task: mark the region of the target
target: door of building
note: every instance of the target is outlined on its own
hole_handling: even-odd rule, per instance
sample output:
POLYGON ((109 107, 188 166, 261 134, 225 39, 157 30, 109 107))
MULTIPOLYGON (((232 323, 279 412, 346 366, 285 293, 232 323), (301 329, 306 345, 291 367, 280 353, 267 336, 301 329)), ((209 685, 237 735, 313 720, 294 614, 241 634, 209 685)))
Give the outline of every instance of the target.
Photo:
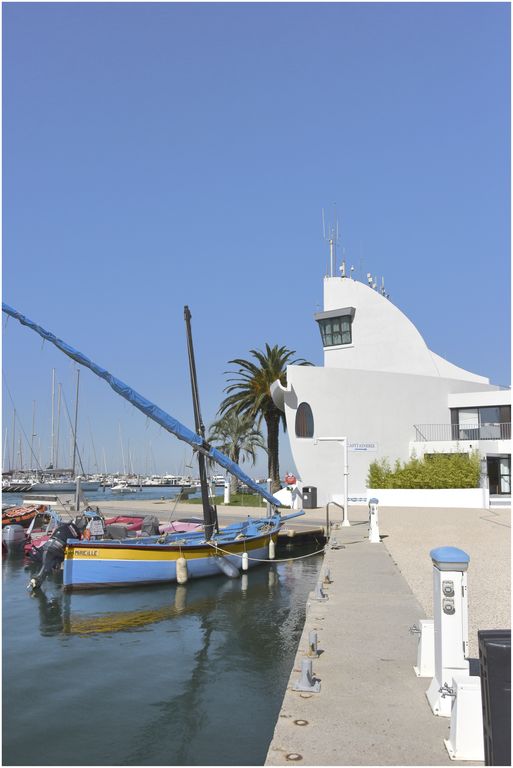
POLYGON ((487 466, 489 485, 489 493, 493 495, 504 494, 511 494, 511 481, 510 483, 511 468, 510 457, 502 456, 487 456, 487 466))

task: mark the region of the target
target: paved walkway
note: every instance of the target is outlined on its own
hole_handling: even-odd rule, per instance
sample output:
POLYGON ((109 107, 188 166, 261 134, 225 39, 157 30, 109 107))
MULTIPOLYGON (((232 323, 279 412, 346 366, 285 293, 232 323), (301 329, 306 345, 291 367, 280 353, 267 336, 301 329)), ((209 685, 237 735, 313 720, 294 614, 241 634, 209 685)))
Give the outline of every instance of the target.
POLYGON ((449 719, 434 717, 424 695, 430 680, 417 678, 413 670, 416 659, 417 640, 408 629, 424 615, 420 605, 383 544, 369 544, 365 523, 334 531, 335 538, 344 548, 327 550, 321 577, 329 567, 332 583, 324 588, 329 600, 322 602, 310 600, 304 629, 294 666, 265 765, 284 765, 294 762, 300 765, 370 765, 447 765, 451 763, 443 741, 449 734, 449 719), (306 694, 292 690, 292 686, 300 676, 301 662, 308 650, 308 637, 311 630, 317 630, 320 656, 312 662, 314 675, 321 681, 320 693, 306 694))

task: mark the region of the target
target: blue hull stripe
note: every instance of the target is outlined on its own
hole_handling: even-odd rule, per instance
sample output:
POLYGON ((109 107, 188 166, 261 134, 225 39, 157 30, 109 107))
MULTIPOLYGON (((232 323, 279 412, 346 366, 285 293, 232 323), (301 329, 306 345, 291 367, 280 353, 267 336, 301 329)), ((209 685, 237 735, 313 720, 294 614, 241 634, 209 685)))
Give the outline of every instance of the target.
MULTIPOLYGON (((116 586, 172 582, 176 581, 176 560, 116 560, 112 559, 104 560, 99 558, 92 560, 66 559, 64 563, 63 584, 65 589, 82 589, 106 586, 116 586)), ((215 575, 219 575, 221 572, 214 556, 187 559, 187 570, 189 579, 215 575)), ((258 560, 267 560, 269 556, 268 544, 249 552, 249 568, 259 564, 258 560)), ((225 555, 224 558, 241 570, 241 557, 237 555, 225 555)))

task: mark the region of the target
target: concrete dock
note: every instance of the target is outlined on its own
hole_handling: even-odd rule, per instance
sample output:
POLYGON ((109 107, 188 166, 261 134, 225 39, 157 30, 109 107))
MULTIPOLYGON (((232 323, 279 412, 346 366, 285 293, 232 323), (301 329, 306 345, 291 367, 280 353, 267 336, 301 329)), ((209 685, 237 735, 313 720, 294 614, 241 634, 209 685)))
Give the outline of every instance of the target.
MULTIPOLYGON (((368 542, 367 507, 349 507, 350 527, 340 527, 333 531, 340 548, 327 548, 320 577, 329 567, 332 582, 323 587, 329 599, 320 602, 309 598, 304 629, 265 765, 284 765, 294 762, 304 765, 447 765, 451 763, 443 741, 449 734, 450 719, 433 716, 425 695, 430 679, 417 678, 413 669, 417 652, 417 639, 408 629, 420 619, 432 617, 432 565, 429 553, 433 547, 449 545, 464 549, 470 556, 468 576, 469 634, 470 657, 477 658, 477 629, 510 628, 511 510, 452 510, 384 508, 379 510, 380 544, 368 542), (319 655, 312 660, 314 676, 322 683, 319 693, 302 693, 292 690, 300 675, 301 661, 307 653, 310 630, 317 631, 319 655)), ((143 502, 127 499, 99 505, 106 516, 128 512, 154 514, 162 520, 201 514, 200 507, 168 501, 143 502)), ((325 526, 325 509, 317 509, 285 524, 285 529, 299 533, 325 526)), ((217 508, 221 524, 249 515, 265 514, 265 509, 222 506, 217 508)), ((340 524, 335 513, 332 521, 340 524)))
POLYGON ((469 571, 469 608, 470 656, 477 656, 477 629, 510 628, 510 510, 419 510, 385 509, 380 511, 381 544, 368 542, 367 510, 361 507, 350 510, 351 526, 332 532, 341 548, 327 550, 320 578, 328 567, 332 583, 324 585, 327 601, 309 600, 303 634, 267 758, 266 765, 283 765, 293 762, 305 765, 450 765, 450 759, 443 741, 449 734, 450 719, 433 716, 425 696, 430 680, 417 678, 412 668, 416 661, 417 641, 408 629, 421 618, 432 617, 432 564, 428 553, 433 547, 448 544, 465 549, 471 556, 469 571), (300 677, 301 663, 309 648, 309 633, 317 631, 319 656, 312 661, 314 677, 322 683, 318 693, 301 693, 292 689, 300 677), (491 583, 496 585, 496 593, 490 592, 491 583))

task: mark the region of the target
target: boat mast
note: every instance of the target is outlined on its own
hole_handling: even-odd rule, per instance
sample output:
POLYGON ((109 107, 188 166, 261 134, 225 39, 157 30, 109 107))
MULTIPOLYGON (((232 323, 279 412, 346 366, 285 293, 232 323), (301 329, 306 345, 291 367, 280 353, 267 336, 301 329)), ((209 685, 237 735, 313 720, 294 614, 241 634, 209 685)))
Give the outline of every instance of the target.
MULTIPOLYGON (((205 441, 205 428, 201 417, 196 372, 194 353, 190 320, 191 320, 191 314, 188 306, 184 306, 184 317, 186 325, 188 353, 195 424, 196 432, 205 441)), ((199 450, 197 454, 199 468, 205 532, 207 541, 212 538, 214 532, 219 530, 218 526, 217 511, 215 507, 210 504, 205 459, 204 454, 199 450)))
POLYGON ((77 449, 77 433, 78 411, 79 386, 80 370, 78 367, 77 369, 76 397, 75 402, 75 413, 73 441, 73 447, 72 470, 72 479, 75 479, 76 451, 77 449))
POLYGON ((15 469, 15 437, 16 415, 16 410, 17 409, 13 408, 13 425, 12 446, 12 466, 13 472, 15 469))
POLYGON ((31 441, 31 445, 30 470, 33 471, 33 461, 34 451, 33 447, 35 434, 35 418, 36 402, 34 399, 33 404, 32 427, 31 441))
POLYGON ((50 464, 52 469, 56 468, 55 467, 55 444, 54 425, 55 413, 54 415, 55 407, 55 367, 52 370, 52 397, 51 420, 51 453, 50 464))
POLYGON ((59 381, 58 387, 57 410, 57 422, 56 437, 55 460, 55 469, 58 469, 59 465, 59 445, 60 423, 61 401, 62 389, 62 385, 59 381))

